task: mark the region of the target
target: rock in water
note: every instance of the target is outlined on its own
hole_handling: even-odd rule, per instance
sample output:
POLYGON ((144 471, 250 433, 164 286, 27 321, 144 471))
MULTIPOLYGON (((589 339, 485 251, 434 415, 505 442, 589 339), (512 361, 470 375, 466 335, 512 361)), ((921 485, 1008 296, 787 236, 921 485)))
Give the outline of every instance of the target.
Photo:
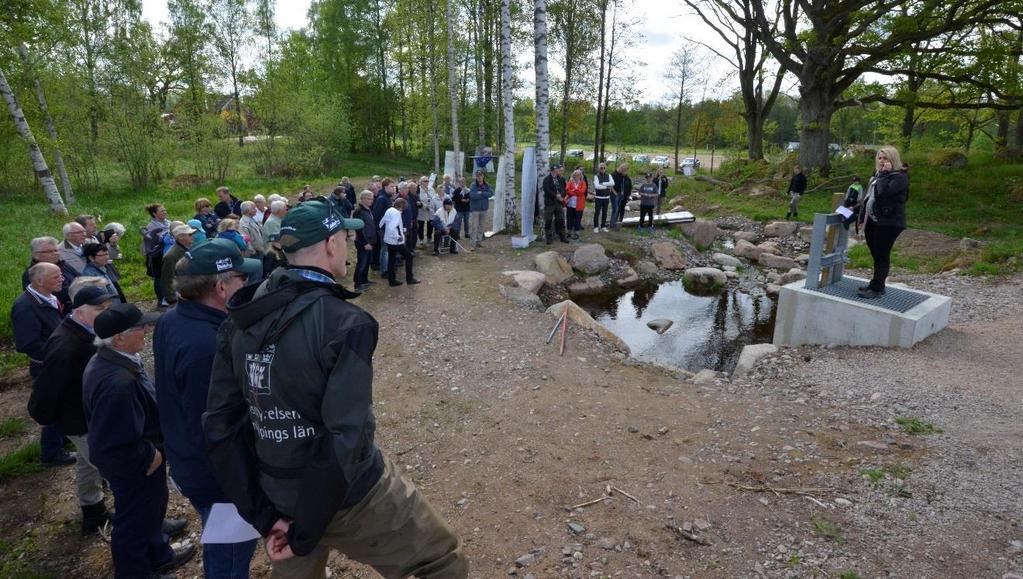
POLYGON ((660 268, 672 270, 684 269, 687 262, 686 258, 672 242, 658 242, 651 245, 650 250, 653 257, 656 263, 660 268))
POLYGON ((724 272, 716 268, 704 267, 688 268, 683 275, 683 285, 688 291, 703 292, 711 292, 719 290, 727 284, 727 278, 724 272))
POLYGON ((663 319, 658 319, 650 321, 645 324, 651 329, 655 331, 659 334, 665 333, 673 324, 673 320, 663 319))
POLYGON ((574 253, 571 261, 573 266, 580 271, 587 275, 593 275, 601 272, 605 270, 609 267, 609 260, 606 254, 605 249, 601 244, 585 244, 579 247, 574 253))

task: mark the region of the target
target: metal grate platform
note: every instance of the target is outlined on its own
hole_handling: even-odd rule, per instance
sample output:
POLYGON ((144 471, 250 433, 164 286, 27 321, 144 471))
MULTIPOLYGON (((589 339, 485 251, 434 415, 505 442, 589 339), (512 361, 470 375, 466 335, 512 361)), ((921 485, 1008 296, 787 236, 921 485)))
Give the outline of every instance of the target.
POLYGON ((890 286, 886 288, 886 293, 881 298, 873 299, 864 299, 857 295, 857 289, 866 283, 861 280, 844 278, 830 285, 815 289, 807 288, 808 290, 879 307, 900 313, 904 313, 927 300, 929 295, 890 286))

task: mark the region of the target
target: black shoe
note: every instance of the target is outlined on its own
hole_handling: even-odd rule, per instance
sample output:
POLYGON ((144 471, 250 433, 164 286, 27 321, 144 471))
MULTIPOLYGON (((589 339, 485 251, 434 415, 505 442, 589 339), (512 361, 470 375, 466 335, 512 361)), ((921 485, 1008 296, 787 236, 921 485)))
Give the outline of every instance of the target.
POLYGON ((192 559, 196 552, 196 548, 194 544, 188 544, 188 545, 174 549, 172 559, 168 562, 156 569, 156 574, 165 574, 179 568, 187 563, 192 559))
POLYGON ((453 249, 450 252, 451 255, 457 255, 459 252, 457 250, 453 249))
POLYGON ((49 467, 60 467, 67 466, 77 463, 77 454, 75 453, 62 450, 57 456, 41 460, 42 466, 49 467))
POLYGON ((394 287, 403 285, 403 282, 395 280, 396 281, 389 281, 389 286, 394 287))
POLYGON ((82 506, 82 522, 80 534, 84 537, 98 532, 104 525, 110 521, 110 514, 107 510, 105 505, 102 501, 93 505, 82 506))
POLYGON ((567 237, 563 237, 559 240, 563 243, 570 243, 569 239, 567 237))
POLYGON ((378 283, 372 280, 366 280, 365 283, 365 285, 373 285, 378 283))
POLYGON ((184 534, 187 527, 187 520, 183 519, 168 519, 164 518, 162 525, 162 533, 171 538, 176 538, 184 534))
POLYGON ((868 285, 865 285, 857 287, 857 292, 862 291, 870 289, 870 286, 868 285))
POLYGON ((406 284, 409 285, 414 285, 419 284, 422 282, 421 281, 415 278, 413 278, 409 280, 406 280, 406 284))
POLYGON ((885 294, 884 290, 878 291, 868 288, 864 290, 858 290, 857 294, 860 298, 869 299, 876 299, 881 297, 885 294))
POLYGON ((546 245, 550 245, 552 244, 552 240, 551 239, 547 239, 546 241, 545 239, 546 245))
POLYGON ((432 252, 432 255, 435 256, 439 257, 440 255, 439 251, 436 251, 436 250, 432 252))
POLYGON ((369 288, 368 284, 359 284, 354 287, 354 288, 356 292, 362 293, 368 290, 369 288))

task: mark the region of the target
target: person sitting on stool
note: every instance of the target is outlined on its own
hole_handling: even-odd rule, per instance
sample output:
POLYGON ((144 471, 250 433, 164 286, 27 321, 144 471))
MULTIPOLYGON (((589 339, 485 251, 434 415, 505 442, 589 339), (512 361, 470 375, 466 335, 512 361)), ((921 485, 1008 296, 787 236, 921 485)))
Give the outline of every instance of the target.
POLYGON ((437 210, 431 220, 434 227, 434 246, 433 255, 438 257, 441 241, 444 236, 449 236, 452 241, 450 250, 451 254, 458 254, 457 247, 455 243, 459 238, 460 215, 454 209, 453 201, 449 198, 444 198, 442 207, 437 210))

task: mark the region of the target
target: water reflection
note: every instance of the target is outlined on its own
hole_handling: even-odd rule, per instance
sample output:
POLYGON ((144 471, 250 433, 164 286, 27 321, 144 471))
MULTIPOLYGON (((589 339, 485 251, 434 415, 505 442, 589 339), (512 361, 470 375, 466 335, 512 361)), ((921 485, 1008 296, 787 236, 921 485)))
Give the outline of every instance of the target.
POLYGON ((613 293, 577 298, 577 303, 603 324, 620 336, 630 347, 634 356, 642 360, 655 361, 696 371, 706 367, 722 371, 732 371, 744 344, 771 342, 774 325, 774 302, 765 295, 751 295, 729 289, 715 296, 698 296, 687 293, 679 280, 658 285, 651 284, 623 293, 613 293), (664 334, 660 336, 646 326, 647 322, 659 318, 671 319, 675 324, 664 334))

